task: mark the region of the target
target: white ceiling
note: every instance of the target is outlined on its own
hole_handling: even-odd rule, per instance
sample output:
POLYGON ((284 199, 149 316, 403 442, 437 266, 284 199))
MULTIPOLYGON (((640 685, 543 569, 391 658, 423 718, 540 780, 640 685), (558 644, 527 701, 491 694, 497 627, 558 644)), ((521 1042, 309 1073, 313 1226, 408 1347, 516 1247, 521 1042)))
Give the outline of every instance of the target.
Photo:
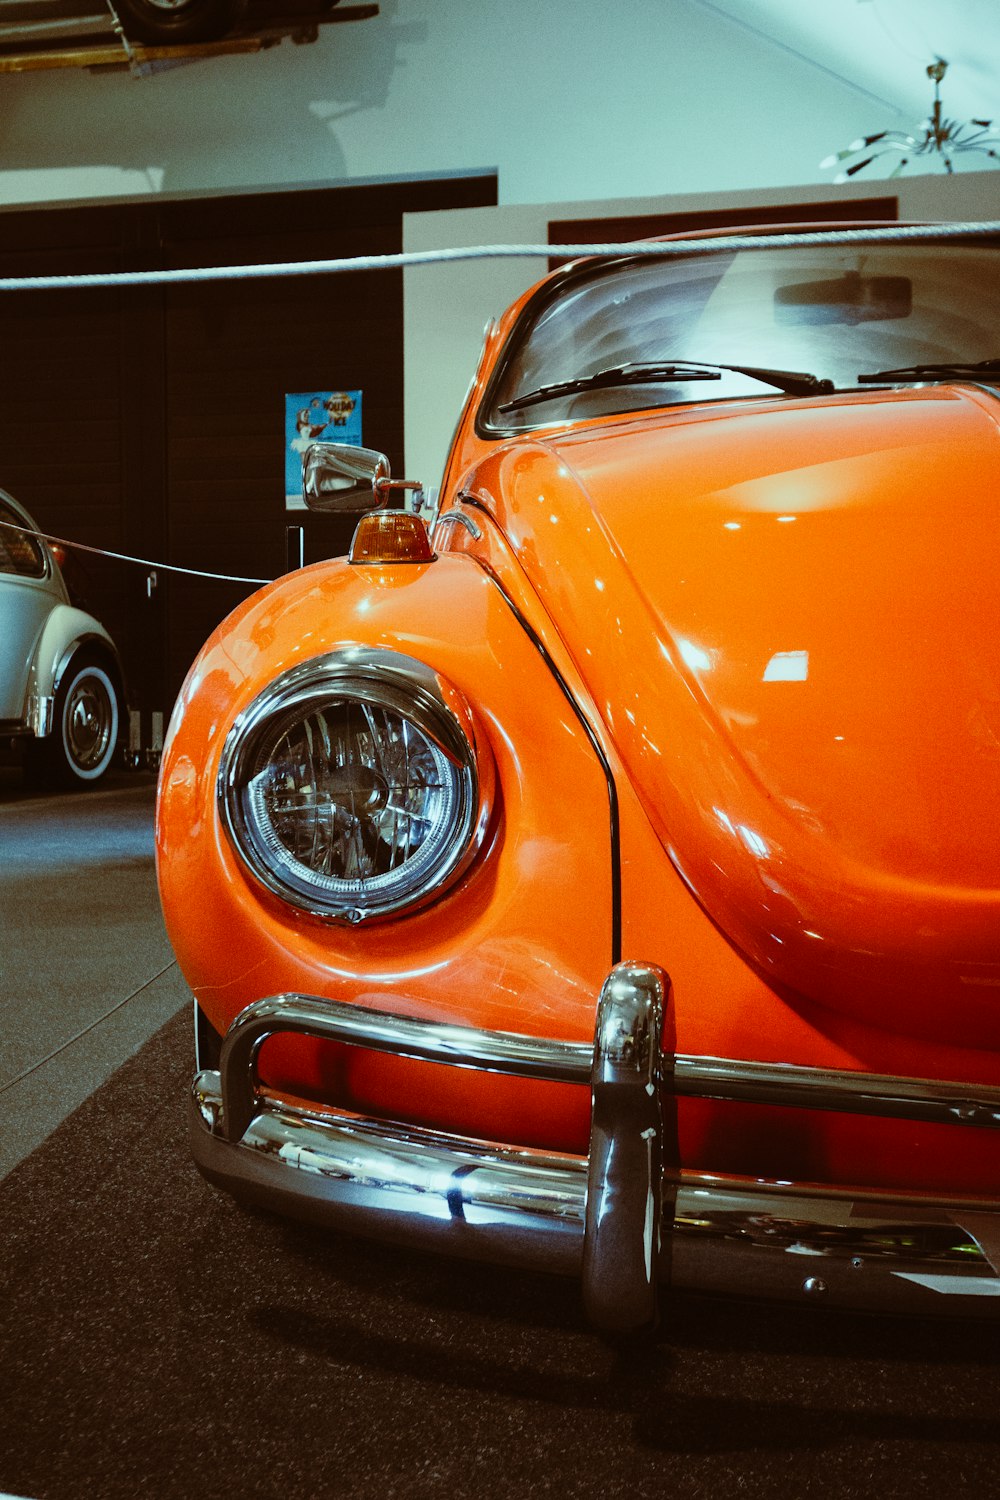
MULTIPOLYGON (((0 126, 0 204, 160 193, 211 192, 497 169, 501 202, 525 204, 831 184, 836 171, 819 163, 855 139, 882 130, 918 130, 934 95, 924 69, 939 54, 951 65, 942 90, 945 114, 963 124, 973 117, 1000 119, 1000 0, 618 0, 381 0, 381 16, 362 25, 325 27, 312 47, 280 46, 258 55, 213 57, 145 79, 67 69, 5 76, 0 126)), ((984 218, 1000 192, 1000 165, 970 152, 955 163, 980 178, 984 218)), ((940 175, 941 161, 911 161, 906 176, 940 175)), ((895 163, 889 158, 864 171, 863 182, 886 177, 895 163)))
POLYGON ((822 72, 835 75, 859 92, 859 133, 918 125, 928 114, 934 90, 924 71, 939 56, 950 65, 942 87, 943 115, 963 122, 974 116, 1000 121, 1000 0, 694 0, 702 8, 723 15, 822 72))

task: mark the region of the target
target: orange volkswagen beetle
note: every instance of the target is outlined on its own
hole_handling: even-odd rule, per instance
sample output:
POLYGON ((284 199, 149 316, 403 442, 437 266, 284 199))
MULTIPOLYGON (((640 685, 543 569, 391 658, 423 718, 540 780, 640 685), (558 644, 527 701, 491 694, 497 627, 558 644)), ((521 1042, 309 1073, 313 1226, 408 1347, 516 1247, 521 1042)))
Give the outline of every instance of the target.
POLYGON ((691 240, 566 265, 531 290, 491 329, 433 507, 375 451, 318 443, 305 455, 305 492, 315 508, 364 510, 349 554, 284 577, 247 600, 209 639, 181 691, 164 753, 158 816, 159 877, 169 933, 195 999, 198 1051, 190 1114, 194 1156, 205 1177, 238 1198, 313 1219, 333 1229, 581 1276, 588 1316, 610 1330, 651 1325, 664 1285, 917 1313, 1000 1311, 1000 645, 997 550, 1000 539, 1000 249, 986 235, 840 230, 691 240))

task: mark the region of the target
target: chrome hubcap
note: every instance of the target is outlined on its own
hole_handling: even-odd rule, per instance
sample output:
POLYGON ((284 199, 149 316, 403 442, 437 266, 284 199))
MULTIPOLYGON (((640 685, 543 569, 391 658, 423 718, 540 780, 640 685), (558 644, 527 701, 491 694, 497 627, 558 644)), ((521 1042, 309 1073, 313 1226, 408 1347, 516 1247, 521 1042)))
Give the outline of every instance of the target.
POLYGON ((106 754, 112 733, 113 711, 111 702, 104 684, 97 678, 83 677, 75 684, 67 701, 64 723, 65 727, 67 749, 74 763, 82 770, 92 770, 99 765, 106 754))

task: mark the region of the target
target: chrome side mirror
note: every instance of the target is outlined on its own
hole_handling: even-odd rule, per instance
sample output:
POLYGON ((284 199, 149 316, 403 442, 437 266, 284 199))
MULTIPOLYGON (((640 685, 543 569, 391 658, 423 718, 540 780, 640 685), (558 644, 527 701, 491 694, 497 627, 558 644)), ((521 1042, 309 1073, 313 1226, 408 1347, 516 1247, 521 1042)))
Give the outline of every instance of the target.
POLYGON ((383 505, 388 497, 390 470, 388 459, 381 452, 350 444, 323 442, 314 442, 304 451, 302 465, 302 486, 305 503, 310 510, 326 512, 359 512, 383 505))
POLYGON ((419 481, 391 479, 388 459, 382 453, 355 445, 316 441, 305 449, 302 464, 304 501, 310 510, 328 512, 361 512, 387 504, 393 490, 413 492, 412 510, 419 513, 425 502, 423 487, 419 481))

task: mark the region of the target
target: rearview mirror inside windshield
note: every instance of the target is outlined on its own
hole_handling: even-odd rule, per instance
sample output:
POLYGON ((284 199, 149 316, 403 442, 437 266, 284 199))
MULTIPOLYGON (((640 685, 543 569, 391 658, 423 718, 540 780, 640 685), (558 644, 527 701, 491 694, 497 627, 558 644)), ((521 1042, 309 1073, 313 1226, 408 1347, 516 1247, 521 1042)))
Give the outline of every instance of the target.
POLYGON ((864 276, 858 272, 849 272, 839 279, 795 283, 776 288, 774 296, 775 321, 780 324, 848 324, 904 318, 910 315, 912 308, 912 282, 903 276, 864 276))

